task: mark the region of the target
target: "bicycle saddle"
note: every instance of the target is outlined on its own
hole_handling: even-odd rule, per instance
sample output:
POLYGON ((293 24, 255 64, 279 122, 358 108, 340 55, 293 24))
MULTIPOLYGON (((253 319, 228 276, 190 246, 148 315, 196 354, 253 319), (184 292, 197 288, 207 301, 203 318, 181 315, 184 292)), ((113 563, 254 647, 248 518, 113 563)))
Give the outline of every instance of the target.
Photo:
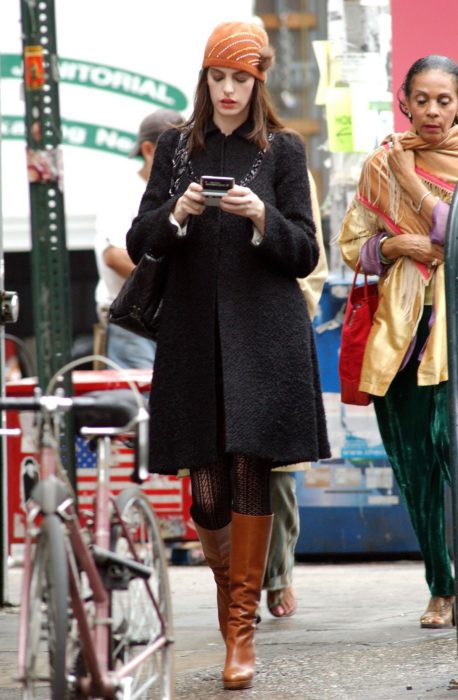
MULTIPOLYGON (((112 427, 119 428, 125 426, 137 415, 139 408, 136 398, 131 389, 115 389, 111 390, 104 390, 89 392, 78 398, 78 405, 77 409, 74 413, 75 417, 75 430, 78 431, 83 427, 112 427), (85 403, 84 399, 87 399, 87 407, 85 403)), ((147 409, 147 399, 142 395, 142 400, 145 408, 147 409)))

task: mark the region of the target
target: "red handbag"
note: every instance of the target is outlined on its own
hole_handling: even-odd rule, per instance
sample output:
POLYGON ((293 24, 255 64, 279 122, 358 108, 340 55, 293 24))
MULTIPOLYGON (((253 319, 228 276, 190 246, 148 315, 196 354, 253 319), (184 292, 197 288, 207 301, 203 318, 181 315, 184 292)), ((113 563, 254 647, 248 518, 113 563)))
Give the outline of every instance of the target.
POLYGON ((360 269, 357 265, 352 286, 348 296, 342 328, 338 370, 341 388, 341 399, 342 403, 354 405, 368 405, 371 401, 370 394, 358 390, 365 349, 369 333, 372 327, 373 317, 378 305, 378 288, 377 283, 369 283, 364 273, 364 284, 356 286, 356 282, 360 269))

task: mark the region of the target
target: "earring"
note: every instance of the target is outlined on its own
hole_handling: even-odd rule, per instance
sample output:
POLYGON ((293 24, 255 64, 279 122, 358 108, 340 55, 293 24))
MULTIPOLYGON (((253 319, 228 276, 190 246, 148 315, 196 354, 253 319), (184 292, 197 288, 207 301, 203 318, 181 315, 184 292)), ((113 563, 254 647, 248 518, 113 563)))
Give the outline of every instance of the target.
POLYGON ((410 111, 409 112, 408 110, 407 115, 409 119, 412 119, 412 115, 410 111))

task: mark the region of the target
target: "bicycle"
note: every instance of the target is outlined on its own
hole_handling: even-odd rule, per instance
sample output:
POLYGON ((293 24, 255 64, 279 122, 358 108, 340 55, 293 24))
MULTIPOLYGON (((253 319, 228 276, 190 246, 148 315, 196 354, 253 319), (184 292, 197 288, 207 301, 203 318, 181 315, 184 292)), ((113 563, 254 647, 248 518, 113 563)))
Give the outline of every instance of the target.
POLYGON ((137 447, 132 480, 140 485, 147 477, 148 415, 137 387, 131 385, 131 391, 101 392, 99 396, 64 397, 60 391, 24 398, 0 398, 0 410, 36 411, 38 419, 40 475, 26 504, 26 528, 19 632, 18 669, 26 700, 82 700, 86 698, 112 698, 116 700, 169 700, 173 694, 173 641, 171 601, 164 548, 154 512, 139 486, 133 485, 123 489, 116 498, 110 493, 109 472, 113 439, 134 439, 137 447), (60 460, 59 445, 63 415, 73 412, 78 433, 95 443, 97 468, 94 519, 82 527, 76 510, 73 490, 60 460))

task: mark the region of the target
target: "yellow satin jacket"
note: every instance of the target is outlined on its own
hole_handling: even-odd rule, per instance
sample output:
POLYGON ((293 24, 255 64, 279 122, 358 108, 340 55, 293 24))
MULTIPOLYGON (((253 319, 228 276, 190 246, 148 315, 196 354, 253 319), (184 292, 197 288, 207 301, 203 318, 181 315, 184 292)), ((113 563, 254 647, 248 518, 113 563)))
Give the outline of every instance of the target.
MULTIPOLYGON (((384 396, 400 367, 412 340, 415 336, 417 326, 423 311, 425 298, 425 284, 420 284, 411 301, 408 315, 401 304, 403 284, 408 258, 400 257, 378 281, 379 303, 365 350, 359 390, 378 396, 384 396)), ((434 269, 431 281, 434 313, 434 321, 418 368, 417 379, 418 385, 433 385, 448 380, 446 325, 444 264, 441 264, 434 269)), ((361 247, 372 236, 386 230, 386 226, 376 214, 366 208, 355 198, 347 210, 338 239, 343 259, 354 270, 358 262, 361 247)))

